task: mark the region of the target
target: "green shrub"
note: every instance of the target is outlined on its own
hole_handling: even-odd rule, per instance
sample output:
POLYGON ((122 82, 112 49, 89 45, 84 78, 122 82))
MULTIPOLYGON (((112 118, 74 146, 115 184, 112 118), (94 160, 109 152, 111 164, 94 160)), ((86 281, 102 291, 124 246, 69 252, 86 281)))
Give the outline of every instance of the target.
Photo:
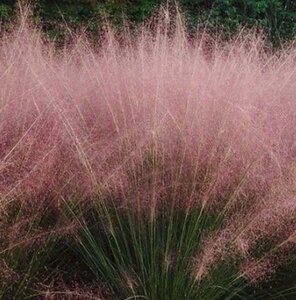
MULTIPOLYGON (((243 26, 251 27, 255 26, 263 29, 277 46, 284 41, 291 39, 295 35, 296 29, 296 2, 292 0, 184 0, 180 0, 180 5, 188 20, 188 24, 192 29, 201 24, 216 28, 223 27, 226 32, 231 32, 236 31, 243 26)), ((102 22, 102 17, 110 19, 114 23, 118 25, 122 25, 122 16, 126 15, 131 22, 141 22, 151 15, 159 6, 161 3, 165 5, 166 1, 156 0, 124 0, 120 1, 114 0, 97 1, 93 0, 38 0, 33 1, 34 13, 34 19, 36 23, 41 25, 44 30, 51 36, 62 40, 66 38, 68 33, 67 25, 73 29, 77 29, 81 27, 87 27, 90 34, 97 34, 98 27, 102 22)), ((0 6, 0 18, 4 23, 13 17, 13 10, 16 6, 16 0, 6 0, 0 6)), ((28 3, 28 1, 20 1, 24 3, 28 3)))

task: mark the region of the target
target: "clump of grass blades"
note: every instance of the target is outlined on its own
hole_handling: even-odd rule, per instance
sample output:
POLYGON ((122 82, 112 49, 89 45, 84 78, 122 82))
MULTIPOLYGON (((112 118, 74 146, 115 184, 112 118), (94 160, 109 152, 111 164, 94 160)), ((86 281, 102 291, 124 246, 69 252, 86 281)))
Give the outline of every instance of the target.
MULTIPOLYGON (((210 230, 214 225, 215 218, 198 210, 192 211, 188 214, 180 211, 170 215, 165 210, 157 214, 157 217, 153 220, 138 215, 135 211, 128 209, 120 209, 110 205, 111 199, 108 199, 108 205, 103 207, 99 204, 93 209, 84 213, 81 222, 81 228, 79 238, 79 250, 88 266, 99 279, 108 282, 119 298, 127 297, 154 299, 194 299, 205 288, 201 286, 197 289, 192 273, 192 258, 201 245, 201 236, 204 230, 210 230)), ((217 285, 223 283, 224 276, 217 281, 217 285)), ((228 281, 231 283, 231 276, 228 281)), ((226 272, 225 267, 222 272, 226 272)))
POLYGON ((214 214, 205 210, 197 209, 188 211, 176 210, 169 214, 168 208, 161 209, 153 220, 146 216, 140 215, 133 209, 119 208, 112 204, 112 199, 108 199, 100 199, 90 207, 84 208, 78 204, 69 207, 71 213, 80 224, 80 228, 74 248, 89 269, 99 282, 104 282, 114 292, 113 299, 149 299, 154 300, 169 299, 288 299, 289 292, 294 298, 295 288, 287 289, 286 294, 281 286, 270 290, 270 287, 263 289, 255 288, 249 280, 241 275, 239 256, 217 261, 206 277, 201 280, 195 279, 195 254, 202 250, 204 236, 223 228, 221 218, 214 214))

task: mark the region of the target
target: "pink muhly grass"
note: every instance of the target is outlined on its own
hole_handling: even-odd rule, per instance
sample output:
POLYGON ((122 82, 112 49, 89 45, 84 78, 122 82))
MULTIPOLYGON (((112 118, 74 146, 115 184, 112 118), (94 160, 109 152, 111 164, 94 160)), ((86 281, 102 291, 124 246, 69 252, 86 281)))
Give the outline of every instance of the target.
POLYGON ((110 27, 106 31, 100 47, 93 49, 84 37, 77 37, 76 43, 56 53, 53 45, 42 42, 39 32, 22 22, 12 37, 3 37, 0 49, 0 193, 2 206, 18 198, 29 203, 53 201, 57 207, 61 201, 73 197, 90 198, 99 194, 111 196, 118 205, 142 210, 154 218, 158 208, 165 206, 188 210, 199 207, 227 217, 216 238, 206 238, 205 247, 197 256, 196 279, 202 280, 221 253, 222 257, 240 255, 251 263, 243 266, 251 276, 252 249, 263 239, 269 239, 282 248, 282 232, 295 232, 296 100, 296 52, 293 47, 274 53, 266 50, 262 36, 243 31, 234 41, 223 42, 213 39, 211 49, 205 53, 207 34, 202 34, 190 42, 180 18, 174 23, 165 18, 152 31, 144 25, 133 38, 127 33, 119 38, 110 27))

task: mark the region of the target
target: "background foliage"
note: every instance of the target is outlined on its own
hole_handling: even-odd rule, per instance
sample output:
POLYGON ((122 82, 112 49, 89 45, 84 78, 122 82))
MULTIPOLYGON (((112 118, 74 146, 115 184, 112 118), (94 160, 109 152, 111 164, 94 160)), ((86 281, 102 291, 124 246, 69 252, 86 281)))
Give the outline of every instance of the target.
MULTIPOLYGON (((232 32, 239 29, 242 26, 257 26, 264 29, 274 43, 279 43, 291 39, 296 31, 296 1, 292 0, 180 0, 179 2, 183 10, 187 17, 189 27, 193 29, 198 25, 207 23, 207 26, 215 28, 222 28, 227 32, 232 32)), ((95 33, 102 20, 102 16, 110 18, 115 24, 120 24, 123 15, 127 16, 129 20, 136 23, 145 20, 164 1, 158 0, 21 0, 22 3, 31 3, 34 8, 34 21, 42 25, 42 28, 52 37, 59 39, 64 39, 67 35, 66 27, 69 26, 73 29, 83 26, 87 26, 88 32, 95 33)), ((17 0, 0 0, 0 16, 2 27, 14 18, 17 0)))

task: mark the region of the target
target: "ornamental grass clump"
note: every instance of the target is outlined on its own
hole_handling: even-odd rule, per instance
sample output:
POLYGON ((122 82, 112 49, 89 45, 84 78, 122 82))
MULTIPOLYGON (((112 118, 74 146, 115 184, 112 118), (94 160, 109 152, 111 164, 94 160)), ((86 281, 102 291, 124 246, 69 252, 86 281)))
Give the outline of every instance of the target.
POLYGON ((93 276, 111 292, 114 299, 233 299, 250 296, 252 288, 271 279, 271 296, 278 296, 272 281, 280 265, 289 266, 295 254, 296 220, 295 178, 296 172, 296 52, 293 46, 277 51, 268 48, 263 36, 253 31, 243 31, 232 39, 226 41, 205 31, 189 37, 180 12, 173 15, 164 10, 158 18, 135 30, 127 26, 118 32, 109 25, 105 27, 97 47, 92 46, 82 34, 74 38, 76 42, 57 50, 52 43, 43 41, 39 32, 22 20, 13 35, 3 36, 0 48, 0 183, 1 209, 3 213, 16 202, 27 208, 50 204, 55 215, 75 224, 71 249, 93 276))

